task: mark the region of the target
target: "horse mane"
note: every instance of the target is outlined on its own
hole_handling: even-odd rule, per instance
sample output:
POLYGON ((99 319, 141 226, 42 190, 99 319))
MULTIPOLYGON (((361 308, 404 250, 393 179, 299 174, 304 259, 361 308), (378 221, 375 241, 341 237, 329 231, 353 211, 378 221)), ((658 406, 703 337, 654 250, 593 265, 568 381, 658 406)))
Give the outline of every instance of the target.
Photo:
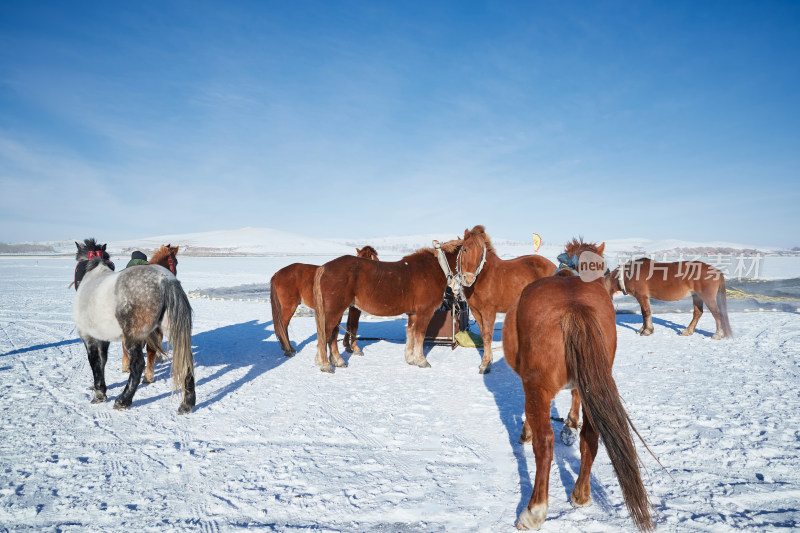
POLYGON ((177 255, 179 247, 173 247, 169 244, 165 245, 162 245, 158 250, 153 253, 149 262, 151 264, 157 264, 173 253, 177 255))
MULTIPOLYGON (((457 251, 463 244, 463 239, 458 238, 439 244, 443 252, 448 253, 457 251)), ((426 248, 422 248, 410 255, 414 255, 422 253, 430 253, 435 256, 437 256, 437 250, 432 247, 428 247, 426 248)))
POLYGON ((600 244, 585 242, 582 236, 577 237, 579 238, 574 238, 565 245, 565 251, 569 257, 575 255, 579 257, 581 253, 588 251, 603 256, 600 252, 600 244))
POLYGON ((97 243, 95 238, 84 239, 83 244, 75 242, 77 249, 75 258, 78 261, 88 260, 88 252, 101 251, 103 258, 107 260, 110 259, 110 255, 106 251, 107 244, 103 244, 101 245, 97 243))
POLYGON ((497 253, 483 225, 476 225, 469 232, 470 237, 474 239, 478 244, 478 245, 486 248, 487 252, 491 252, 497 255, 497 253))
POLYGON ((378 254, 376 250, 371 246, 367 245, 360 249, 362 253, 364 252, 368 252, 374 256, 378 256, 378 254))

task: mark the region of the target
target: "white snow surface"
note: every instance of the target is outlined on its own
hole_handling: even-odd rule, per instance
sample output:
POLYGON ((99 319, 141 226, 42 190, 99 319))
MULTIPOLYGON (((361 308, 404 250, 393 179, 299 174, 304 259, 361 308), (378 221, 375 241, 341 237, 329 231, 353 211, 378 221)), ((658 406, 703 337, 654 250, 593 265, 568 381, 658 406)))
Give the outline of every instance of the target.
MULTIPOLYGON (((361 341, 364 357, 344 355, 350 366, 325 375, 314 364, 316 337, 313 317, 294 317, 289 332, 300 353, 285 358, 274 336, 269 304, 260 302, 192 299, 198 402, 193 414, 177 416, 179 397, 171 395, 168 362, 156 366, 157 383, 139 387, 130 410, 118 412, 111 407, 128 377, 120 372, 121 347, 113 343, 106 371, 109 402, 91 406, 91 369, 71 317, 73 261, 65 258, 0 258, 0 531, 227 531, 253 527, 258 531, 513 531, 516 518, 530 498, 535 465, 531 446, 519 444, 524 397, 520 379, 506 365, 498 348, 491 374, 478 375, 479 351, 434 345, 424 350, 433 368, 419 369, 403 362, 404 318, 362 318, 360 336, 385 339, 361 341)), ((639 337, 639 315, 618 315, 619 345, 613 372, 630 417, 664 469, 639 445, 646 485, 658 515, 658 531, 758 531, 800 527, 800 313, 732 313, 734 340, 712 341, 713 318, 705 313, 693 338, 679 337, 691 314, 655 315, 655 334, 639 337)), ((613 471, 602 445, 592 472, 592 505, 574 510, 568 501, 580 466, 578 446, 566 447, 556 438, 550 481, 548 518, 541 531, 633 531, 613 471)), ((266 281, 279 268, 291 262, 325 262, 325 254, 312 258, 180 258, 179 277, 187 289, 266 281)), ((570 396, 565 391, 556 396, 551 415, 566 417, 570 396)), ((557 434, 563 424, 551 422, 557 434)))

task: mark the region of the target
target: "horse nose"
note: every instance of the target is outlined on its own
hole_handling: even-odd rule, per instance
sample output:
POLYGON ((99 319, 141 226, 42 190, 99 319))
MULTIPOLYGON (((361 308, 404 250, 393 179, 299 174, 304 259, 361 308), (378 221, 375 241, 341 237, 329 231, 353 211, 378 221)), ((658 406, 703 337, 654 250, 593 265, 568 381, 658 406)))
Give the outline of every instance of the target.
POLYGON ((471 286, 473 282, 474 284, 475 277, 473 274, 469 274, 463 273, 462 276, 462 285, 467 286, 471 286))

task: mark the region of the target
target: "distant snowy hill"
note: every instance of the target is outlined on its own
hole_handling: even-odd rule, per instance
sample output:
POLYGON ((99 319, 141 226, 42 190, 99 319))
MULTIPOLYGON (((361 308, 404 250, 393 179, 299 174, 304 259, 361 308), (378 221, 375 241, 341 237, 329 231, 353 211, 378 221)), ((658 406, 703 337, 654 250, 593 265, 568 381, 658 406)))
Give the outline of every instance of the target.
MULTIPOLYGON (((112 254, 124 254, 138 248, 148 253, 164 244, 180 245, 182 255, 207 256, 270 256, 293 255, 325 255, 352 254, 355 248, 371 245, 383 256, 403 256, 424 247, 431 247, 433 239, 442 242, 460 237, 461 233, 442 232, 418 235, 390 236, 375 238, 350 238, 322 239, 266 228, 247 228, 199 233, 165 235, 107 243, 112 254)), ((697 256, 718 254, 793 254, 789 250, 752 245, 722 242, 695 242, 670 239, 654 240, 643 238, 630 238, 606 241, 606 256, 665 254, 672 256, 697 256)), ((62 241, 5 245, 0 249, 0 253, 16 254, 27 253, 74 253, 75 246, 73 241, 62 241)), ((492 241, 500 256, 506 258, 534 253, 532 241, 513 241, 494 235, 492 241)), ((553 260, 563 250, 564 242, 549 242, 546 238, 538 253, 553 260)))

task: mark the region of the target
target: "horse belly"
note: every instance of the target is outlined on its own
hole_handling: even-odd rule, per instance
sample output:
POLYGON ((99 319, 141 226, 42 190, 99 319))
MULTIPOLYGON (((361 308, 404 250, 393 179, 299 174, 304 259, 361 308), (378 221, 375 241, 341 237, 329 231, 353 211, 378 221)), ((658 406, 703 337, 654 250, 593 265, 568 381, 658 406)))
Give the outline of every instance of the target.
POLYGON ((84 307, 80 307, 81 303, 76 301, 76 306, 75 315, 77 328, 81 337, 88 336, 105 341, 112 342, 121 341, 123 336, 121 328, 116 318, 114 306, 109 301, 103 301, 98 303, 88 302, 84 302, 90 304, 84 307))

